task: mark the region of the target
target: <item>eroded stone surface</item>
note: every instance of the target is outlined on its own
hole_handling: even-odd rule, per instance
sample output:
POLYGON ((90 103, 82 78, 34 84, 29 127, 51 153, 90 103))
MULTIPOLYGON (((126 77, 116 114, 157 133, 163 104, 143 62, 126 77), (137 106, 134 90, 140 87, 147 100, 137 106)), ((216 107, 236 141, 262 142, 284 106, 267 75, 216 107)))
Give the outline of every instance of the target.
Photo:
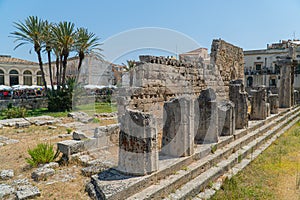
POLYGON ((14 171, 10 169, 6 170, 2 170, 0 173, 0 178, 3 180, 7 180, 13 178, 14 174, 14 171))
POLYGON ((36 186, 28 185, 25 185, 17 187, 16 196, 18 200, 23 200, 33 198, 41 195, 41 194, 39 190, 36 186))
POLYGON ((40 168, 39 168, 32 172, 31 177, 36 181, 45 180, 49 177, 54 175, 55 171, 55 170, 51 168, 42 167, 40 168))
POLYGON ((229 99, 234 103, 235 107, 235 128, 238 129, 242 129, 248 127, 248 106, 247 101, 248 95, 244 88, 243 80, 239 79, 237 80, 233 80, 230 82, 229 91, 229 99))
POLYGON ((0 198, 3 198, 8 196, 14 193, 15 191, 15 190, 12 186, 5 184, 0 184, 0 198))
POLYGON ((152 114, 150 114, 132 110, 126 110, 125 114, 121 118, 121 129, 119 139, 119 159, 118 170, 119 170, 125 173, 137 175, 143 175, 151 173, 158 170, 158 160, 157 139, 156 122, 152 114))

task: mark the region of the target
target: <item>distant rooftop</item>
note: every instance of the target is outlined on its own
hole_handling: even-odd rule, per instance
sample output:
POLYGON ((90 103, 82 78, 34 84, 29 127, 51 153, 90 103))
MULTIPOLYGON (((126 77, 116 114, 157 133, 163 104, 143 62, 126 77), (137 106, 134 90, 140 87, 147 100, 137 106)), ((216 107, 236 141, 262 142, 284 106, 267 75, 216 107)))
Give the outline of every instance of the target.
POLYGON ((3 64, 3 63, 8 64, 23 64, 34 65, 38 64, 38 63, 30 61, 17 58, 14 58, 9 55, 0 55, 0 63, 3 64))

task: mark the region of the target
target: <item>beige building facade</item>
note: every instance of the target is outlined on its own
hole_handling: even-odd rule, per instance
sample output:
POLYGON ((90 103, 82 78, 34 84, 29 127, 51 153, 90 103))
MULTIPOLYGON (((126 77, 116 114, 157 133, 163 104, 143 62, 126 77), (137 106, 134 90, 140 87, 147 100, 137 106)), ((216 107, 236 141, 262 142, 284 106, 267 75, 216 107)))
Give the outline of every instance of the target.
MULTIPOLYGON (((4 55, 0 55, 0 85, 5 85, 9 86, 18 85, 43 85, 41 72, 38 63, 33 62, 21 59, 11 57, 11 56, 4 55)), ((44 67, 46 78, 47 83, 49 83, 49 77, 48 70, 44 67)))

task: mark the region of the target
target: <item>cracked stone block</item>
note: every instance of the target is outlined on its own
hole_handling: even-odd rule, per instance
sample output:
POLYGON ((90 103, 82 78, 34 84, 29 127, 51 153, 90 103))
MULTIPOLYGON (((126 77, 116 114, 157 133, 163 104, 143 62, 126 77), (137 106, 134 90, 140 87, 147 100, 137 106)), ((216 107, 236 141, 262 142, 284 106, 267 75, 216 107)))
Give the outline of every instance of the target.
POLYGON ((32 198, 40 196, 41 194, 39 190, 36 186, 28 185, 18 186, 16 193, 16 196, 18 200, 23 200, 32 198))
POLYGON ((13 186, 28 185, 30 184, 28 179, 26 178, 22 179, 18 179, 13 181, 12 184, 13 186))
POLYGON ((96 165, 95 166, 91 166, 87 167, 81 169, 82 175, 87 176, 85 177, 90 177, 95 174, 97 174, 105 170, 106 168, 107 170, 107 167, 96 165))
POLYGON ((1 199, 6 197, 14 193, 15 191, 15 190, 12 186, 5 184, 0 184, 0 197, 1 199))
POLYGON ((42 168, 50 168, 54 169, 59 167, 59 164, 56 162, 52 162, 39 166, 42 168))
POLYGON ((191 156, 194 152, 194 105, 192 100, 186 97, 177 98, 165 103, 164 106, 164 123, 162 139, 162 147, 161 152, 167 155, 175 156, 179 157, 184 156, 191 156))
POLYGON ((32 124, 29 122, 26 121, 22 122, 16 122, 15 127, 17 128, 21 128, 28 127, 32 124))
POLYGON ((199 144, 207 143, 211 143, 218 142, 218 111, 215 91, 213 89, 209 88, 210 89, 203 90, 200 94, 200 96, 196 99, 194 104, 195 110, 195 118, 194 116, 195 122, 194 126, 195 132, 195 142, 199 144))
POLYGON ((8 145, 9 144, 14 144, 19 143, 19 140, 11 139, 7 140, 3 142, 8 145))
POLYGON ((0 174, 0 178, 3 180, 7 180, 12 178, 14 175, 14 171, 10 169, 8 170, 2 170, 0 174))
POLYGON ((10 140, 9 139, 8 137, 0 136, 0 141, 10 140))
POLYGON ((85 135, 86 134, 81 131, 77 131, 79 130, 73 132, 73 139, 76 140, 83 140, 87 139, 87 136, 85 135))
POLYGON ((54 175, 55 171, 55 170, 51 168, 47 168, 44 167, 36 169, 33 173, 32 171, 31 177, 36 181, 45 180, 49 177, 54 175))
POLYGON ((119 136, 119 157, 118 170, 124 173, 134 175, 146 175, 158 170, 158 160, 157 137, 157 126, 156 121, 153 115, 149 113, 142 112, 135 110, 130 110, 126 110, 124 115, 120 118, 121 124, 119 136))
POLYGON ((258 90, 251 90, 252 97, 251 102, 251 111, 250 118, 253 120, 262 120, 266 119, 268 115, 267 102, 267 97, 266 90, 265 86, 261 86, 258 90))
POLYGON ((84 150, 84 141, 72 140, 66 140, 57 143, 57 146, 60 152, 61 152, 66 156, 67 156, 69 159, 72 154, 80 152, 84 150))
POLYGON ((270 105, 270 113, 273 114, 277 114, 279 110, 277 109, 279 109, 279 105, 278 94, 270 94, 268 97, 268 101, 270 105))

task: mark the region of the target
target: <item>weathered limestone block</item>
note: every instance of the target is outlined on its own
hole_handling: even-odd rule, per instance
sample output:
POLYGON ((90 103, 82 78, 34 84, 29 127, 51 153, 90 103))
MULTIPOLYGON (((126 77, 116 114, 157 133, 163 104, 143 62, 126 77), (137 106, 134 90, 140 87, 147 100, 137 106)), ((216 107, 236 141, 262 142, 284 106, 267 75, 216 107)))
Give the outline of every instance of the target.
POLYGON ((36 186, 28 185, 22 185, 17 188, 16 195, 17 199, 20 200, 30 199, 41 195, 41 194, 39 190, 36 186))
POLYGON ((40 167, 42 168, 37 168, 36 170, 32 172, 31 177, 36 181, 45 180, 49 177, 54 175, 55 171, 54 169, 45 167, 40 167))
POLYGON ((182 97, 177 99, 177 98, 165 103, 164 106, 164 123, 162 139, 162 147, 161 152, 167 155, 178 156, 178 157, 185 156, 191 156, 194 152, 194 102, 189 98, 182 97))
POLYGON ((84 141, 78 140, 66 140, 57 143, 57 146, 60 152, 62 152, 66 157, 70 158, 71 154, 77 153, 83 151, 84 149, 84 141))
POLYGON ((278 113, 279 103, 278 98, 278 94, 269 94, 268 99, 268 101, 270 105, 270 113, 272 114, 276 114, 278 113))
POLYGON ((234 134, 235 128, 235 111, 234 104, 233 102, 226 100, 222 100, 218 106, 218 124, 219 128, 218 128, 220 137, 221 136, 229 136, 234 134))
POLYGON ((128 109, 122 117, 121 115, 120 122, 121 122, 119 140, 119 157, 118 170, 124 173, 134 175, 146 175, 158 170, 158 161, 157 138, 157 132, 156 121, 152 114, 142 112, 128 109))
POLYGON ((243 80, 239 79, 238 80, 234 80, 230 82, 229 89, 229 99, 234 103, 235 107, 235 129, 242 129, 248 127, 248 110, 247 99, 248 95, 246 91, 244 89, 243 80))
POLYGON ((83 140, 87 139, 87 137, 84 132, 80 131, 81 130, 78 130, 74 131, 72 136, 74 140, 83 140))
POLYGON ((6 180, 10 179, 14 177, 14 171, 10 169, 8 170, 3 170, 0 172, 0 176, 1 180, 6 180))
POLYGON ((294 90, 294 105, 296 105, 300 103, 300 94, 298 90, 294 90))
POLYGON ((282 108, 288 108, 292 106, 293 104, 293 90, 294 92, 293 84, 293 80, 294 76, 292 74, 294 70, 292 69, 294 68, 293 65, 292 60, 288 59, 286 59, 278 61, 278 65, 280 66, 280 78, 281 76, 279 91, 279 107, 282 108))
POLYGON ((258 90, 251 90, 252 97, 251 104, 251 111, 250 118, 253 120, 263 120, 267 118, 267 101, 266 90, 265 86, 261 86, 258 90))
POLYGON ((5 184, 0 184, 0 199, 1 199, 13 194, 15 191, 15 190, 12 186, 5 184))
POLYGON ((200 95, 195 101, 195 126, 194 124, 195 132, 195 142, 200 144, 205 143, 211 143, 218 142, 218 111, 217 106, 216 95, 213 89, 209 88, 210 89, 203 90, 200 94, 200 95))

